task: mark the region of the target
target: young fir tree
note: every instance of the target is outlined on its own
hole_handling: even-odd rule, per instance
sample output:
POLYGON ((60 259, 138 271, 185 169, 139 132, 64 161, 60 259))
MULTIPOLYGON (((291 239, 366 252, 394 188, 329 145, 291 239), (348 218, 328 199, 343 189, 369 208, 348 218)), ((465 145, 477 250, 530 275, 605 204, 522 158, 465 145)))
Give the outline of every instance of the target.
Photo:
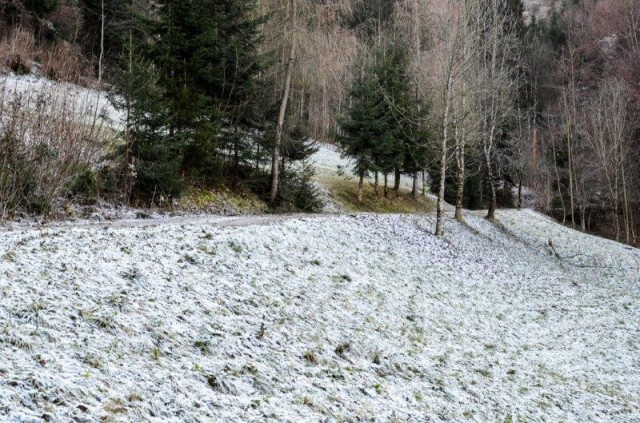
POLYGON ((378 171, 378 165, 381 155, 381 145, 387 145, 386 138, 390 136, 388 128, 388 121, 389 117, 383 92, 380 87, 378 76, 372 66, 368 66, 355 81, 350 91, 351 104, 347 111, 346 117, 338 121, 342 132, 337 138, 344 155, 354 160, 354 172, 359 177, 358 192, 358 201, 362 201, 364 179, 370 171, 378 171))
POLYGON ((217 132, 219 128, 217 105, 214 98, 208 93, 210 76, 210 58, 214 53, 219 42, 215 33, 208 30, 213 24, 213 17, 202 12, 210 1, 202 0, 164 0, 155 3, 156 19, 146 22, 147 34, 151 40, 148 51, 150 59, 159 75, 158 83, 163 90, 163 100, 167 109, 167 135, 183 156, 182 171, 193 178, 199 177, 198 170, 212 171, 211 167, 215 161, 217 132))
POLYGON ((124 129, 125 144, 122 153, 123 159, 120 174, 126 201, 132 196, 144 202, 154 202, 162 197, 167 198, 181 194, 184 184, 180 171, 182 164, 182 157, 179 146, 167 135, 168 110, 165 106, 163 90, 159 83, 159 76, 151 62, 142 58, 141 48, 130 33, 114 76, 115 92, 112 100, 117 108, 123 111, 125 116, 124 129))
MULTIPOLYGON (((193 12, 199 23, 194 40, 193 51, 193 62, 190 66, 193 76, 192 83, 196 91, 203 94, 212 111, 211 119, 216 120, 219 128, 226 128, 217 133, 217 150, 232 151, 232 157, 218 157, 220 166, 223 162, 231 164, 234 171, 242 162, 246 163, 251 159, 252 147, 247 132, 261 125, 263 120, 263 112, 257 107, 260 87, 258 77, 262 67, 258 51, 260 40, 260 27, 262 20, 251 17, 256 6, 256 0, 194 0, 193 5, 193 12)), ((207 152, 198 147, 194 152, 194 157, 200 157, 207 152)), ((215 172, 215 169, 208 169, 208 173, 215 172)))
POLYGON ((413 94, 411 79, 407 72, 409 65, 408 49, 401 45, 391 45, 379 60, 378 71, 380 82, 389 116, 388 123, 388 136, 384 138, 384 143, 380 145, 381 155, 381 162, 377 164, 385 174, 394 172, 394 191, 399 195, 401 173, 414 173, 418 167, 423 165, 424 160, 418 160, 422 154, 419 150, 425 150, 419 146, 424 145, 422 128, 424 120, 421 116, 426 116, 426 109, 413 94))
POLYGON ((391 173, 395 174, 394 187, 399 194, 400 176, 403 172, 413 173, 424 166, 426 151, 422 116, 426 115, 426 108, 413 98, 410 77, 405 73, 408 67, 406 51, 402 47, 395 46, 377 54, 374 64, 369 66, 355 82, 350 93, 352 102, 345 119, 339 122, 343 133, 337 138, 345 155, 355 160, 354 170, 359 179, 358 197, 361 202, 364 177, 370 172, 380 172, 386 176, 391 173))

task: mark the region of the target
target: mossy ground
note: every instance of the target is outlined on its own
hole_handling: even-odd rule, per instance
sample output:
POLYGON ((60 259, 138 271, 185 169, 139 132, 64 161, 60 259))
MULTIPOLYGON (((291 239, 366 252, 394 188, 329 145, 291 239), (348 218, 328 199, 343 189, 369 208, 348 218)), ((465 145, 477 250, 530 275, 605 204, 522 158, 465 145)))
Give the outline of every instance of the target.
POLYGON ((385 198, 383 194, 383 187, 380 185, 379 195, 375 194, 373 183, 365 182, 364 187, 364 193, 362 202, 358 202, 357 197, 358 183, 356 179, 347 179, 343 177, 335 177, 333 178, 323 178, 322 182, 339 202, 349 211, 360 212, 389 213, 409 214, 424 213, 429 213, 435 211, 435 205, 432 200, 421 195, 416 199, 412 198, 410 190, 402 189, 398 198, 392 189, 389 190, 388 197, 385 198))
POLYGON ((267 212, 269 209, 268 205, 255 194, 247 190, 238 189, 232 190, 225 187, 222 187, 214 190, 210 189, 189 188, 182 196, 177 207, 186 211, 196 211, 209 212, 223 214, 259 214, 267 212))

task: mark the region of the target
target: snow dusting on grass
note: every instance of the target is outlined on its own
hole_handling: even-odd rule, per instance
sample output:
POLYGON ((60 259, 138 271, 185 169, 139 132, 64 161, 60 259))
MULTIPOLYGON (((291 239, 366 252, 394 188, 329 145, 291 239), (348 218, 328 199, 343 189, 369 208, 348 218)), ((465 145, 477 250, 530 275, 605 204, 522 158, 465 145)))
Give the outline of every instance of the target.
POLYGON ((432 236, 434 222, 431 216, 359 216, 236 220, 240 226, 221 224, 232 220, 185 219, 127 225, 60 225, 35 229, 14 225, 1 230, 0 265, 0 419, 19 422, 60 421, 152 421, 162 422, 341 421, 640 421, 639 251, 566 229, 533 212, 503 211, 495 224, 470 214, 465 223, 447 222, 448 235, 442 240, 432 236), (547 246, 551 237, 560 259, 547 246))

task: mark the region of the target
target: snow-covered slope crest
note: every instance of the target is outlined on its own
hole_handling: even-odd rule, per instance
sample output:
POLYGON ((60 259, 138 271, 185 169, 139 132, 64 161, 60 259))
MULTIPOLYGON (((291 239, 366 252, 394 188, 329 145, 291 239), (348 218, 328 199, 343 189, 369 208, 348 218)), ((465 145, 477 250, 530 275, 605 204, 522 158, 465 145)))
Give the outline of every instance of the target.
POLYGON ((500 212, 498 226, 471 214, 464 225, 449 220, 445 239, 432 237, 433 219, 427 216, 357 216, 275 219, 270 224, 254 225, 255 220, 171 220, 138 226, 116 225, 61 226, 37 229, 17 226, 1 230, 0 265, 0 420, 25 422, 54 421, 255 422, 381 421, 415 422, 436 421, 640 421, 640 354, 638 250, 564 229, 535 212, 500 212), (547 239, 551 238, 561 259, 549 253, 547 239))
POLYGON ((117 128, 121 127, 124 120, 123 112, 115 109, 108 96, 107 92, 88 88, 69 83, 53 81, 40 76, 30 75, 18 76, 10 72, 10 74, 0 74, 0 98, 7 101, 17 98, 21 99, 23 105, 29 106, 38 101, 49 101, 60 106, 64 104, 66 108, 70 108, 76 112, 80 121, 91 122, 96 119, 110 127, 117 128))

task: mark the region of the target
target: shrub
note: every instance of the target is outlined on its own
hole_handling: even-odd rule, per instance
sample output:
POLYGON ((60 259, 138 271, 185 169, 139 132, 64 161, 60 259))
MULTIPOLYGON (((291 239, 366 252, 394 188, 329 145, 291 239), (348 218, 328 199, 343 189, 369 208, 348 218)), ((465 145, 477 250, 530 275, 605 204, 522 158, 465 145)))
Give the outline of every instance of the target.
POLYGON ((82 188, 88 191, 94 182, 90 174, 97 164, 100 157, 105 136, 94 115, 95 105, 89 99, 77 97, 64 86, 23 93, 0 83, 0 116, 4 117, 0 123, 0 218, 6 218, 19 210, 47 215, 56 200, 76 193, 82 188))
POLYGON ((307 162, 303 162, 299 171, 287 171, 282 176, 278 201, 278 207, 288 211, 319 212, 323 209, 323 204, 319 197, 319 191, 313 181, 314 169, 307 162))
POLYGON ((38 43, 32 30, 27 29, 18 26, 0 40, 0 65, 19 75, 31 73, 38 67, 37 63, 42 64, 42 71, 45 76, 53 80, 77 83, 90 81, 92 73, 90 64, 84 57, 80 48, 64 41, 58 41, 54 43, 38 43))
POLYGON ((77 83, 83 81, 83 77, 89 76, 91 72, 87 63, 82 55, 81 51, 67 42, 57 42, 54 46, 44 50, 42 54, 42 64, 44 75, 50 79, 59 81, 63 81, 77 83))
POLYGON ((37 50, 35 38, 32 32, 21 27, 16 27, 5 37, 0 42, 0 54, 1 64, 18 75, 29 73, 37 55, 37 50))

